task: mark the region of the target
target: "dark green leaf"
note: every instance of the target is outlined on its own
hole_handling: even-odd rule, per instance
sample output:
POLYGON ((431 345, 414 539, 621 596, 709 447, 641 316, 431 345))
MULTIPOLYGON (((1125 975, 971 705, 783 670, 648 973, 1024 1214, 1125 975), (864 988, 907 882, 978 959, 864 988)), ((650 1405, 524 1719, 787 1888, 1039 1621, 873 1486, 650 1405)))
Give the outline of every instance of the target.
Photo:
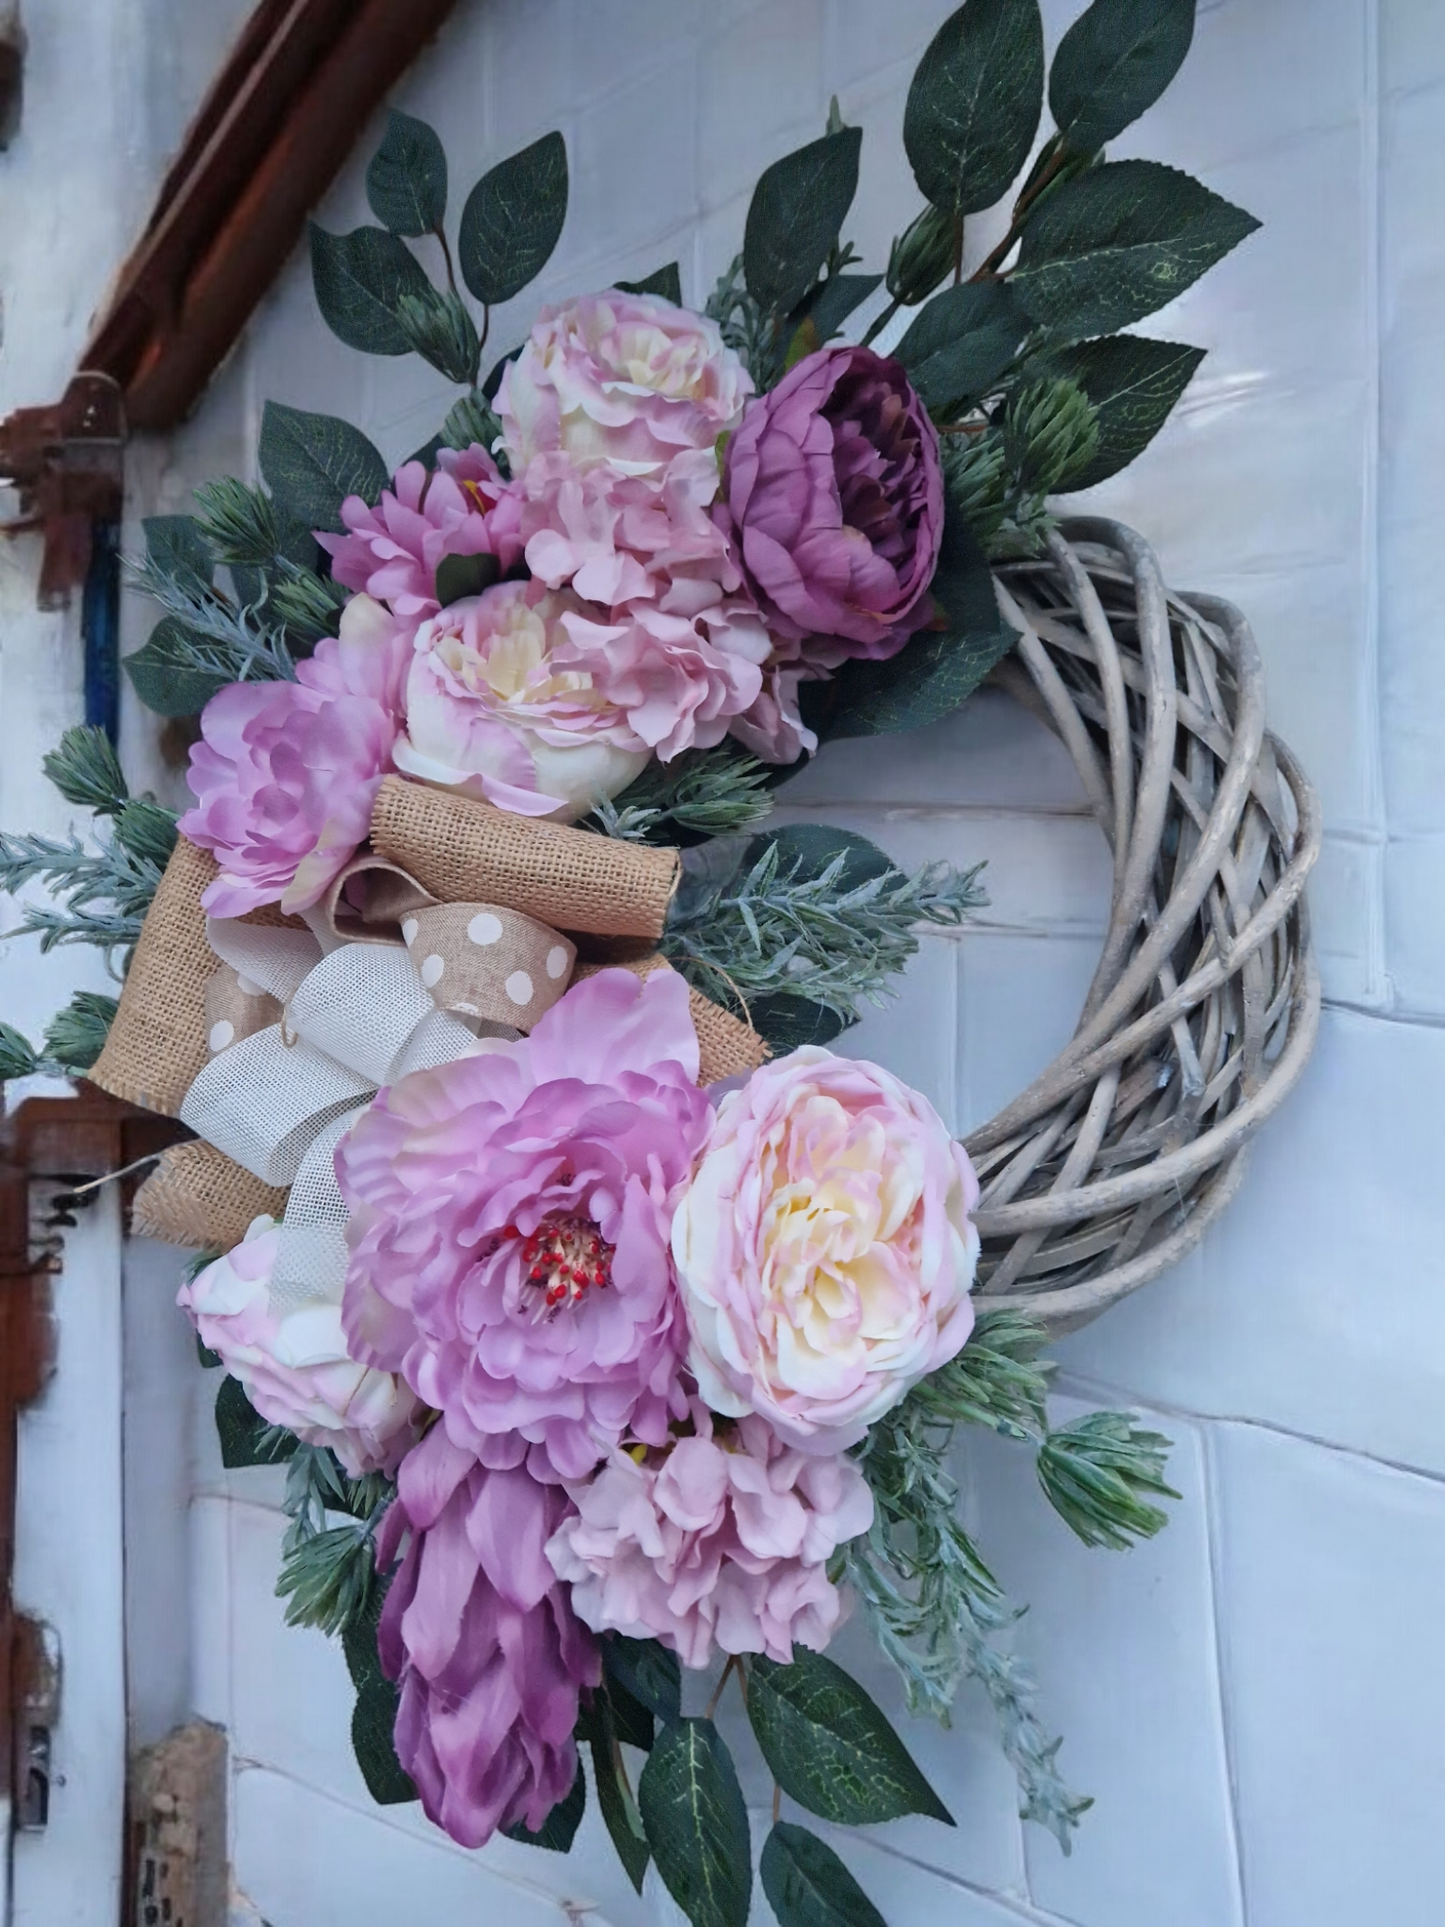
POLYGON ((946 627, 917 631, 899 654, 885 661, 852 660, 844 664, 829 682, 803 685, 805 721, 823 738, 859 736, 918 728, 952 712, 977 689, 991 668, 1015 645, 1016 635, 1001 619, 986 558, 963 518, 950 509, 945 518, 944 537, 932 593, 946 627))
POLYGON ((526 344, 522 343, 498 359, 481 385, 482 396, 489 403, 494 402, 507 366, 521 355, 526 344))
POLYGON ((201 642, 176 618, 166 617, 153 629, 147 643, 122 661, 140 700, 155 713, 165 716, 197 715, 230 678, 191 667, 194 647, 201 642))
POLYGON ((166 573, 184 580, 189 578, 207 585, 213 583, 215 562, 214 555, 197 518, 187 515, 166 515, 144 518, 142 525, 148 558, 166 573))
POLYGON ((910 87, 904 118, 904 145, 918 185, 928 200, 953 217, 989 208, 1003 196, 1029 154, 1042 112, 1044 77, 1043 29, 1038 0, 967 0, 943 25, 923 56, 910 87))
POLYGON ((746 1927, 751 1899, 752 1876, 747 1815, 732 1759, 711 1720, 686 1717, 665 1727, 657 1738, 639 1782, 638 1801, 649 1844, 666 1887, 694 1927, 746 1927))
POLYGON ((767 1043, 776 1057, 806 1045, 828 1046, 845 1028, 842 1015, 824 1006, 784 993, 770 993, 749 999, 748 1014, 752 1027, 767 1043))
POLYGON ((297 1442, 294 1436, 268 1423, 252 1407, 239 1380, 228 1375, 220 1384, 215 1403, 215 1421, 224 1464, 229 1470, 274 1463, 289 1459, 295 1451, 297 1442))
POLYGON ((1139 455, 1161 428, 1204 357, 1204 349, 1121 334, 1080 344, 1048 358, 1051 370, 1077 381, 1096 410, 1099 432, 1095 452, 1086 469, 1066 477, 1060 486, 1072 490, 1091 487, 1123 469, 1139 455))
POLYGON ((613 284, 619 291, 640 295, 655 295, 678 306, 682 306, 682 298, 679 263, 674 261, 667 264, 644 279, 635 283, 620 281, 613 284))
POLYGON ((813 325, 819 346, 824 344, 840 330, 844 322, 882 283, 883 275, 838 273, 820 284, 806 301, 807 318, 813 325))
POLYGON ((309 528, 341 533, 344 526, 340 513, 342 501, 354 493, 373 506, 390 479, 381 454, 361 431, 338 419, 267 401, 263 413, 259 447, 260 469, 280 508, 309 528))
POLYGON ((541 272, 558 242, 567 213, 568 175, 565 146, 561 133, 553 132, 497 165, 475 185, 464 207, 458 239, 459 266, 467 286, 478 300, 492 307, 513 297, 541 272))
POLYGON ((592 1756, 599 1810, 627 1876, 640 1895, 651 1854, 643 1833, 641 1819, 635 1800, 625 1782, 620 1757, 614 1751, 615 1731, 606 1702, 598 1697, 582 1716, 592 1756))
POLYGON ((569 1852, 585 1811, 586 1793, 585 1773, 579 1758, 575 1781, 567 1796, 551 1810, 539 1831, 531 1832, 521 1822, 505 1830, 507 1837, 522 1843, 561 1853, 569 1852))
POLYGON ((760 1866, 762 1886, 780 1927, 887 1927, 884 1919, 836 1853, 812 1832, 796 1824, 777 1822, 764 1845, 760 1866))
POLYGON ((807 1809, 837 1824, 876 1823, 917 1812, 953 1825, 952 1818, 872 1698, 832 1660, 797 1645, 792 1665, 784 1666, 760 1656, 750 1666, 747 1711, 766 1762, 783 1790, 807 1809))
POLYGON ((381 228, 363 227, 345 235, 334 235, 310 223, 311 262, 316 299, 324 321, 347 346, 373 354, 395 356, 409 352, 413 345, 397 314, 403 295, 422 295, 431 285, 419 262, 399 238, 381 228))
POLYGON ((445 216, 447 196, 447 163, 441 141, 430 125, 392 109, 383 141, 369 165, 366 178, 367 199, 378 220, 394 234, 415 237, 439 228, 445 216))
POLYGON ((660 1719, 669 1722, 679 1717, 681 1701, 680 1666, 677 1655, 654 1640, 641 1640, 615 1633, 602 1641, 604 1667, 609 1677, 620 1683, 637 1701, 660 1719))
POLYGON ((445 419, 439 444, 460 451, 479 444, 489 451, 501 431, 500 421, 478 391, 474 390, 453 404, 445 419))
POLYGON ((747 290, 765 313, 788 313, 802 301, 812 287, 838 235, 856 191, 861 140, 860 128, 845 128, 810 143, 769 166, 760 177, 751 200, 745 227, 743 258, 747 290))
POLYGON ((936 411, 950 404, 971 401, 986 395, 1011 362, 1027 330, 1027 321, 1004 281, 966 282, 940 292, 919 312, 894 352, 926 406, 936 411))
POLYGON ((1074 22, 1058 46, 1049 76, 1049 103, 1058 129, 1072 149, 1092 155, 1115 138, 1162 95, 1189 52, 1195 25, 1196 0, 1097 0, 1074 22))
POLYGON ((196 1341, 197 1354, 199 1363, 203 1369, 215 1369, 221 1367, 223 1363, 221 1355, 208 1347, 204 1343, 197 1334, 196 1341))
POLYGON ((403 466, 412 462, 421 462, 423 466, 429 470, 434 469, 436 465, 436 459, 441 449, 450 446, 444 436, 438 433, 409 454, 405 459, 403 466))
POLYGON ((462 599, 479 595, 500 578, 500 564, 498 558, 489 552, 472 555, 448 555, 443 558, 435 571, 435 593, 441 606, 448 607, 462 599))
POLYGON ((1127 160, 1090 168, 1049 197, 1024 229, 1019 265, 1010 281, 1020 302, 1033 320, 1068 339, 1105 334, 1157 310, 1178 295, 1258 227, 1260 222, 1178 170, 1151 161, 1127 160))
POLYGON ((617 1678, 609 1676, 604 1689, 618 1739, 645 1752, 650 1751, 654 1737, 654 1715, 617 1678))
POLYGON ((398 1689, 382 1672, 377 1646, 377 1627, 386 1589, 375 1585, 365 1613, 345 1627, 342 1633, 343 1649, 357 1697, 351 1724, 351 1738, 357 1763, 373 1800, 382 1805, 407 1803, 416 1799, 416 1789, 397 1759, 393 1735, 399 1699, 398 1689))

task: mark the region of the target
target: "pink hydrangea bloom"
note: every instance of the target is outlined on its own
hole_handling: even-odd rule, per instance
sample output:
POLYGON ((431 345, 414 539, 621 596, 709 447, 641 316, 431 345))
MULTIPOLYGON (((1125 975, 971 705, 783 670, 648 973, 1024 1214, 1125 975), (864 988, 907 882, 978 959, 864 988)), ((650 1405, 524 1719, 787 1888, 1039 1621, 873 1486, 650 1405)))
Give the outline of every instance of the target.
POLYGON ((725 346, 715 323, 655 296, 627 294, 613 289, 543 308, 520 355, 506 369, 495 401, 514 474, 520 474, 536 455, 559 449, 578 470, 606 461, 621 472, 657 478, 681 449, 713 449, 720 435, 733 427, 754 384, 736 354, 725 346))
POLYGON ((694 1434, 637 1459, 618 1449, 590 1482, 570 1487, 577 1511, 565 1518, 546 1548, 557 1576, 571 1583, 573 1609, 595 1631, 615 1630, 637 1638, 656 1637, 694 1670, 708 1665, 714 1644, 726 1653, 762 1653, 788 1664, 795 1641, 818 1651, 827 1644, 843 1613, 843 1598, 827 1576, 826 1563, 837 1547, 867 1531, 873 1520, 873 1497, 858 1467, 846 1457, 806 1455, 785 1445, 761 1418, 717 1422, 700 1401, 693 1400, 694 1434))
POLYGON ((339 1147, 336 1171, 352 1214, 344 1323, 357 1356, 400 1374, 442 1417, 457 1446, 481 1457, 506 1433, 544 1447, 560 1476, 581 1477, 625 1434, 661 1443, 671 1418, 686 1410, 679 1382, 685 1334, 668 1247, 672 1215, 712 1113, 697 1084, 698 1050, 684 980, 668 971, 642 982, 624 970, 607 970, 571 989, 525 1038, 401 1080, 381 1094, 339 1147))
POLYGON ((802 754, 817 751, 818 737, 803 721, 798 703, 801 682, 813 679, 801 665, 785 665, 776 661, 765 667, 761 692, 749 709, 732 720, 729 732, 762 761, 784 765, 794 763, 802 754))
POLYGON ((363 1366, 348 1355, 338 1304, 277 1305, 270 1290, 281 1232, 269 1217, 255 1219, 243 1242, 204 1269, 178 1293, 178 1302, 189 1314, 203 1343, 219 1354, 226 1370, 240 1381, 257 1413, 315 1446, 330 1446, 352 1477, 374 1469, 392 1470, 419 1436, 423 1412, 408 1388, 392 1374, 363 1366))
POLYGON ((202 903, 214 916, 231 917, 277 901, 289 913, 313 906, 369 833, 371 811, 381 779, 392 767, 392 752, 400 724, 402 686, 411 658, 411 639, 371 597, 357 595, 342 612, 339 638, 320 641, 312 657, 298 664, 295 681, 231 684, 208 702, 201 719, 202 739, 191 751, 189 783, 197 805, 180 818, 180 834, 216 855, 221 873, 205 892, 202 903))
POLYGON ((395 764, 403 773, 518 813, 572 821, 630 784, 651 758, 619 703, 604 693, 603 661, 578 650, 572 636, 574 624, 590 632, 584 605, 573 594, 550 592, 540 580, 498 583, 477 597, 460 600, 420 625, 405 691, 406 731, 394 747, 395 764))
POLYGON ((846 657, 888 658, 932 615, 929 595, 943 533, 943 488, 937 433, 900 364, 861 347, 835 345, 803 358, 774 388, 751 403, 727 447, 723 491, 716 516, 735 544, 747 582, 774 635, 794 645, 794 657, 814 670, 836 667, 846 657))
POLYGON ((918 1381, 960 1351, 973 1327, 972 1285, 980 1241, 971 1216, 980 1191, 970 1161, 926 1100, 884 1069, 809 1045, 760 1068, 742 1089, 723 1098, 709 1144, 674 1221, 673 1247, 692 1336, 690 1363, 705 1399, 718 1412, 756 1412, 802 1447, 833 1452, 858 1439, 918 1381))
POLYGON ((598 1685, 602 1671, 596 1642, 578 1620, 543 1551, 569 1507, 562 1489, 537 1482, 524 1470, 487 1470, 451 1443, 439 1426, 401 1463, 397 1498, 383 1521, 377 1553, 384 1567, 394 1560, 404 1533, 410 1536, 382 1608, 378 1642, 381 1665, 401 1690, 394 1736, 399 1761, 413 1779, 428 1817, 466 1848, 480 1847, 499 1829, 521 1823, 535 1831, 572 1788, 578 1766, 573 1736, 581 1691, 598 1685))
POLYGON ((436 568, 447 555, 495 554, 504 574, 520 559, 521 545, 516 532, 514 499, 491 456, 477 444, 464 451, 440 450, 434 473, 419 461, 405 463, 373 509, 359 495, 345 499, 341 512, 348 534, 317 533, 317 539, 332 557, 332 574, 344 585, 384 601, 400 617, 422 618, 440 608, 435 589, 436 568))
POLYGON ((571 658, 622 712, 638 738, 666 761, 687 747, 707 747, 722 741, 734 719, 754 706, 762 690, 762 666, 773 651, 771 638, 745 590, 726 538, 708 513, 718 486, 716 462, 709 450, 685 450, 675 456, 660 479, 643 480, 605 464, 579 474, 561 454, 539 456, 520 481, 519 523, 529 569, 554 590, 567 586, 593 608, 566 622, 575 647, 571 658))

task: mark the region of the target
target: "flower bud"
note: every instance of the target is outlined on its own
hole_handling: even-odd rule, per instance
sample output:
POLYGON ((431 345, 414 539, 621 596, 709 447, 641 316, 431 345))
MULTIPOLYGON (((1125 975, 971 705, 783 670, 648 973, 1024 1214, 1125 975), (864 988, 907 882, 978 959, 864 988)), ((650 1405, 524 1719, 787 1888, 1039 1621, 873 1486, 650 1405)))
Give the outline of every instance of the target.
POLYGON ((892 244, 885 283, 890 296, 904 306, 914 306, 925 300, 947 275, 954 263, 955 239, 953 222, 946 214, 930 204, 892 244))

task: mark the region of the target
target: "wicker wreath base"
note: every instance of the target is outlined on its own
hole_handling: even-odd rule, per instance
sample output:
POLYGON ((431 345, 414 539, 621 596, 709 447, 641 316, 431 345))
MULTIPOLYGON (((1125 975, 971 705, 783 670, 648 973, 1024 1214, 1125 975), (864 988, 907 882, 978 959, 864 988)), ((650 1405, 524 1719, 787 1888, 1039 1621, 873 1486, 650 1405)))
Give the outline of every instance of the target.
POLYGON ((1021 642, 993 678, 1036 712, 1068 746, 1115 861, 1111 917, 1100 960, 1073 1041, 1031 1087, 965 1141, 982 1180, 980 1296, 1039 1316, 1056 1334, 1076 1327, 1172 1265, 1197 1242, 1239 1188, 1250 1139, 1298 1080, 1319 1029, 1320 991, 1303 890, 1322 838, 1317 798, 1294 757, 1265 727, 1263 667, 1245 619, 1213 597, 1170 593, 1150 547, 1123 525, 1094 519, 1064 523, 1043 557, 999 568, 999 603, 1021 642))

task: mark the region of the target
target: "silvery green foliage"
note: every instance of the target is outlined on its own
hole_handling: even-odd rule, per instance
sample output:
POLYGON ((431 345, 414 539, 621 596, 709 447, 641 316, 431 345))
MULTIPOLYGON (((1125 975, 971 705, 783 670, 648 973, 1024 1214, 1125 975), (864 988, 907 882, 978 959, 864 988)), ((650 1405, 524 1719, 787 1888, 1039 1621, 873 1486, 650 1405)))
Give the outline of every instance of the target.
POLYGON ((284 1509, 290 1520, 283 1542, 283 1564, 276 1588, 277 1596, 286 1600, 286 1624, 314 1626, 329 1635, 344 1632, 365 1616, 376 1586, 374 1533, 395 1491, 394 1483, 375 1471, 353 1480, 329 1449, 298 1443, 288 1462, 284 1509), (352 1515, 343 1524, 329 1525, 328 1514, 338 1512, 352 1515))

